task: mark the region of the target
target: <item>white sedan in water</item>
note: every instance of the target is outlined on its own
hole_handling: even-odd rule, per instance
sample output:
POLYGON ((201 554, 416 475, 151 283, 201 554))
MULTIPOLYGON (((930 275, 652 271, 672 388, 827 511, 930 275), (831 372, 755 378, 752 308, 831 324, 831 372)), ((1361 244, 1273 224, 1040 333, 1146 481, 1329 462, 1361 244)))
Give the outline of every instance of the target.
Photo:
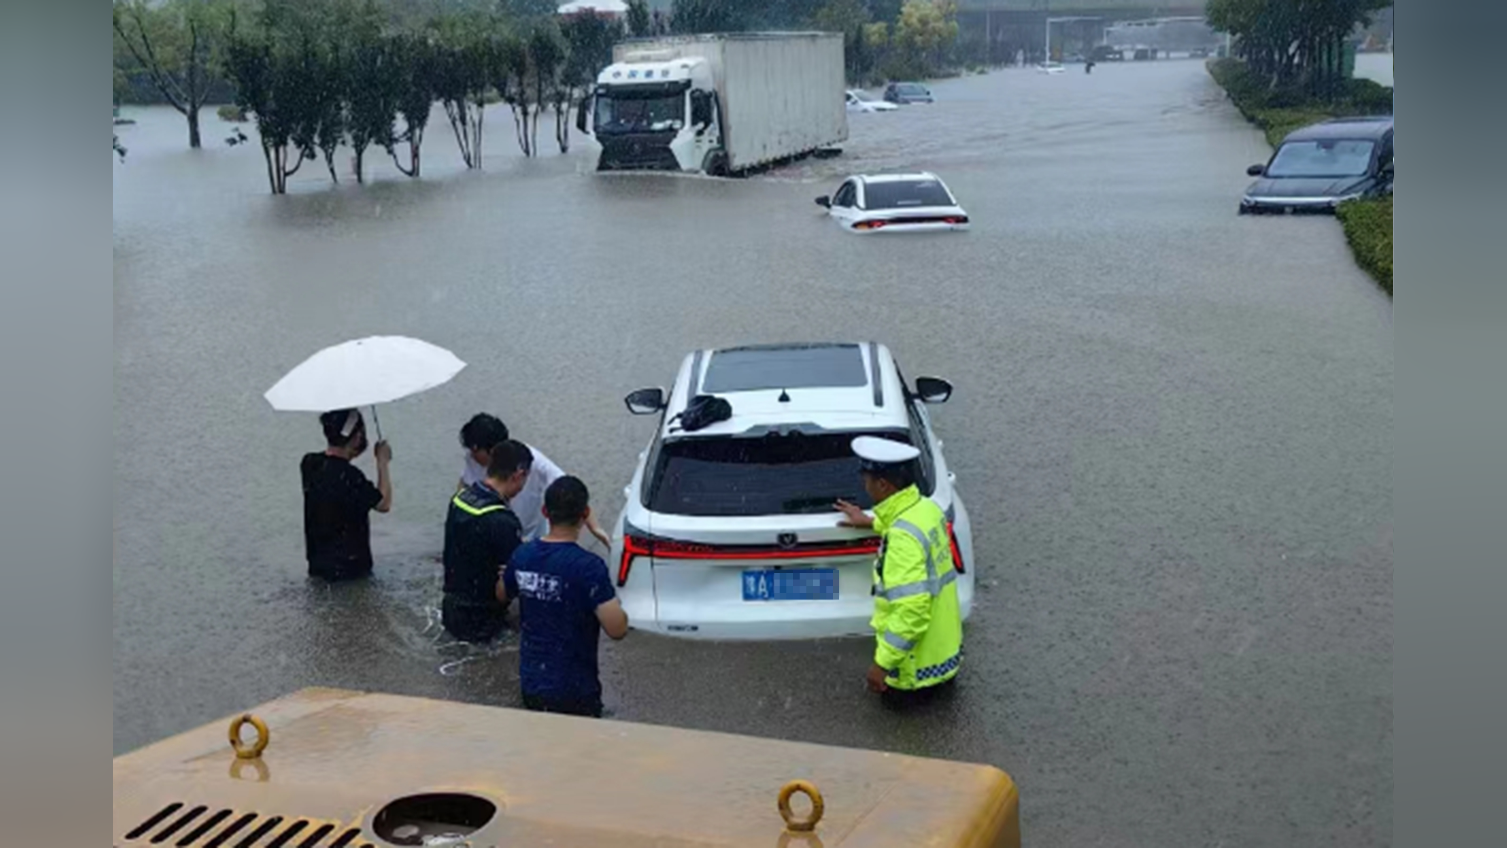
POLYGON ((855 175, 844 181, 834 195, 816 197, 816 203, 828 210, 828 215, 850 232, 905 232, 968 229, 969 217, 940 178, 929 172, 885 175, 855 175))
POLYGON ((862 91, 854 90, 846 90, 845 97, 847 111, 862 113, 894 111, 900 109, 897 104, 873 98, 862 91))
POLYGON ((873 563, 881 541, 871 530, 839 526, 838 498, 871 508, 850 443, 865 434, 917 446, 917 486, 945 512, 950 533, 949 551, 940 552, 940 567, 954 568, 962 616, 971 614, 976 569, 969 520, 934 432, 928 407, 948 400, 953 388, 943 379, 922 376, 909 386, 885 346, 867 342, 762 345, 697 351, 686 356, 670 389, 642 388, 624 399, 632 413, 658 416, 653 435, 624 494, 627 502, 614 528, 610 568, 632 628, 687 638, 728 639, 820 638, 871 633, 873 563), (690 398, 713 394, 730 404, 730 415, 687 431, 679 425, 690 398))

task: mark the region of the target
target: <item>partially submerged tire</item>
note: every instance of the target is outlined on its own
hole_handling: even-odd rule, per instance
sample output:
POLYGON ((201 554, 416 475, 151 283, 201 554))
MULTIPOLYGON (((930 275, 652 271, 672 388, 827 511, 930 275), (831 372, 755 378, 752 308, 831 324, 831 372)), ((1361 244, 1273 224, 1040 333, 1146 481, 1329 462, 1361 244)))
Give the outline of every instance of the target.
POLYGON ((728 167, 726 153, 717 149, 708 153, 703 163, 703 172, 710 176, 721 177, 728 177, 728 167))

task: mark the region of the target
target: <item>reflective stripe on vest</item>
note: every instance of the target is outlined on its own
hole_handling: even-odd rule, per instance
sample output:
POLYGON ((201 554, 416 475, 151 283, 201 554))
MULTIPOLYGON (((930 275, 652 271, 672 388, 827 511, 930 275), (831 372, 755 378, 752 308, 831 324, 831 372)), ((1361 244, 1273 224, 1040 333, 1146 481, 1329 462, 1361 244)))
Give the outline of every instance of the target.
POLYGON ((955 581, 957 576, 956 571, 951 568, 938 579, 932 542, 917 526, 907 521, 897 520, 891 525, 895 529, 902 530, 916 539, 923 549, 926 565, 927 576, 925 580, 892 587, 884 586, 881 574, 880 585, 874 594, 888 601, 893 601, 917 595, 936 595, 947 585, 955 581))
POLYGON ((462 500, 461 495, 456 495, 453 499, 452 503, 464 511, 474 516, 478 516, 497 511, 508 509, 504 504, 496 504, 478 508, 462 500))
POLYGON ((902 651, 911 651, 914 647, 914 643, 901 637, 891 631, 886 631, 882 637, 886 643, 902 651))

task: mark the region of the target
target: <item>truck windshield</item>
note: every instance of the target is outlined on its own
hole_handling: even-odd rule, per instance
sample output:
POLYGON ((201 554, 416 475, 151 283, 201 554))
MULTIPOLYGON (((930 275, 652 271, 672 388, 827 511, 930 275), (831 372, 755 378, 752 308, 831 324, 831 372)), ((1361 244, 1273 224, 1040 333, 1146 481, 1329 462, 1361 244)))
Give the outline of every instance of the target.
POLYGON ((684 126, 685 97, 683 93, 674 94, 636 95, 630 94, 598 95, 596 99, 595 127, 598 133, 623 133, 677 131, 684 126))
MULTIPOLYGON (((834 502, 841 497, 867 509, 873 506, 862 485, 857 458, 850 447, 854 436, 873 435, 907 442, 908 438, 887 432, 798 433, 745 437, 686 438, 662 443, 645 506, 658 513, 693 516, 752 516, 835 512, 834 502)), ((928 478, 917 482, 923 494, 930 494, 932 481, 928 478)), ((930 467, 923 463, 919 470, 925 475, 930 467)))

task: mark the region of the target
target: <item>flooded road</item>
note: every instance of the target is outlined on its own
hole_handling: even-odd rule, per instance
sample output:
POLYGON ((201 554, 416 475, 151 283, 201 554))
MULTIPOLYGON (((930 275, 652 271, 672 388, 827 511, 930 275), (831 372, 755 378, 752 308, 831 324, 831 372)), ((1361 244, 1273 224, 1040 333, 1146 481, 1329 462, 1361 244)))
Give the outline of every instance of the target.
POLYGON ((767 341, 874 338, 889 344, 908 373, 947 376, 958 390, 933 416, 973 518, 981 581, 958 692, 923 717, 890 714, 863 690, 869 643, 696 644, 636 634, 603 650, 607 706, 615 718, 995 763, 1019 782, 1028 845, 1390 844, 1392 828, 1392 306, 1352 261, 1334 220, 1236 217, 1246 166, 1269 153, 1195 61, 1108 64, 1055 77, 1016 70, 937 83, 938 104, 854 117, 846 154, 743 181, 592 173, 586 152, 521 159, 506 110, 488 114, 485 172, 464 173, 441 113, 430 126, 419 183, 379 161, 373 185, 330 187, 321 162, 306 162, 286 198, 269 197, 259 150, 220 143, 229 126, 207 115, 205 151, 187 151, 183 120, 171 111, 128 109, 127 161, 114 169, 116 447, 114 741, 118 753, 308 684, 517 705, 512 643, 481 653, 437 638, 441 520, 460 469, 459 425, 484 409, 588 483, 603 514, 613 514, 653 423, 623 411, 627 390, 669 382, 683 354, 696 347, 767 341), (395 512, 373 518, 376 578, 359 586, 317 587, 303 576, 298 457, 323 445, 314 416, 271 412, 261 392, 315 349, 350 337, 411 334, 450 348, 470 364, 450 385, 380 410, 394 452, 395 512), (975 222, 967 234, 871 239, 839 233, 811 202, 851 170, 930 168, 949 181, 975 222))

